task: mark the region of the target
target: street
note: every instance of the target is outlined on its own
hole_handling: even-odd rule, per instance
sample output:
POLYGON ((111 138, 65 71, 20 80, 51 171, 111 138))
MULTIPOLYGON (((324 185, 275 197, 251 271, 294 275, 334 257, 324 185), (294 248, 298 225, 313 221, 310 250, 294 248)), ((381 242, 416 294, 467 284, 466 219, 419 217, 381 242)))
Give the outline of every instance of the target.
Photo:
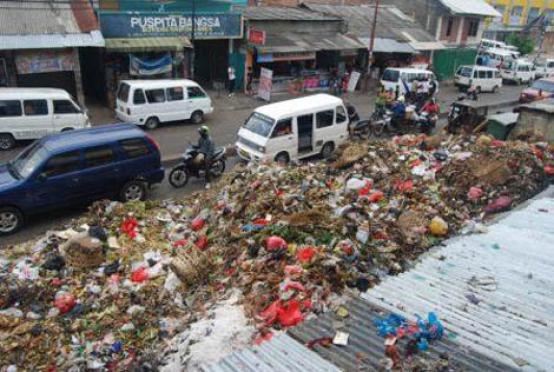
MULTIPOLYGON (((239 127, 246 120, 252 109, 265 103, 250 97, 240 96, 229 98, 225 96, 220 98, 213 96, 215 111, 208 119, 206 123, 211 129, 212 137, 218 145, 233 145, 239 127)), ((172 165, 187 145, 187 141, 197 142, 197 126, 189 123, 178 123, 176 124, 163 125, 150 133, 160 144, 167 175, 172 165)), ((76 208, 70 211, 64 210, 41 216, 33 217, 22 231, 7 237, 3 237, 0 247, 24 242, 42 234, 50 229, 62 226, 66 222, 84 212, 87 208, 76 208)), ((201 190, 203 186, 203 180, 192 179, 184 189, 174 189, 165 181, 151 191, 150 197, 156 200, 181 197, 195 191, 201 190)), ((507 102, 517 100, 522 87, 509 85, 504 87, 499 94, 481 94, 480 101, 488 103, 507 102)), ((368 117, 372 110, 374 95, 368 96, 357 93, 344 97, 355 106, 362 117, 368 117)), ((443 111, 458 97, 459 93, 452 85, 441 89, 438 99, 443 111)), ((94 125, 105 125, 114 122, 110 111, 104 108, 91 109, 91 118, 94 125)), ((17 155, 25 147, 21 146, 13 150, 0 153, 0 162, 6 161, 17 155)), ((237 162, 236 158, 228 159, 227 169, 231 170, 237 162)), ((290 98, 285 95, 279 95, 275 100, 280 100, 290 98)))

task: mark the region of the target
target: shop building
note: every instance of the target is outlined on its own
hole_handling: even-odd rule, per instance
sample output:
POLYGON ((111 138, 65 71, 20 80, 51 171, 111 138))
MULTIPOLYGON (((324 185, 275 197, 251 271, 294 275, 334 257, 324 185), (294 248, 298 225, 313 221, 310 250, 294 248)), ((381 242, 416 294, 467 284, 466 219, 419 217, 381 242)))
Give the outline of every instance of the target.
POLYGON ((254 78, 253 88, 256 89, 261 68, 272 70, 272 92, 307 90, 312 91, 329 89, 331 80, 347 72, 363 70, 365 62, 363 57, 368 48, 355 37, 345 32, 347 28, 345 22, 340 17, 325 15, 305 8, 291 7, 262 7, 249 7, 244 10, 245 28, 245 41, 240 51, 246 55, 245 72, 251 68, 254 78))
POLYGON ((83 105, 86 92, 83 83, 83 66, 89 62, 82 56, 86 50, 104 48, 104 40, 100 32, 93 10, 86 0, 75 0, 77 1, 26 2, 0 1, 0 87, 41 87, 60 88, 68 91, 83 105))
POLYGON ((101 1, 98 15, 102 32, 106 40, 106 48, 103 58, 105 68, 108 102, 112 104, 119 80, 137 78, 191 78, 208 87, 215 82, 225 82, 226 72, 234 51, 234 40, 242 38, 242 15, 230 1, 207 0, 187 2, 179 1, 170 2, 148 1, 133 2, 127 1, 101 1))

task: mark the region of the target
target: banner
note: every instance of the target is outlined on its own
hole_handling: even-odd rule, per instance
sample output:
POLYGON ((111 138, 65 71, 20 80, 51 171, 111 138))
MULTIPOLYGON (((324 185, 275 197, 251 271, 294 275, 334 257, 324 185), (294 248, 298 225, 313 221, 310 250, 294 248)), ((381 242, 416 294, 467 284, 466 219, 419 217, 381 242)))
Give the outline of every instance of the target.
POLYGON ((271 97, 273 71, 265 68, 261 68, 261 70, 258 91, 258 97, 264 100, 269 102, 271 97))
POLYGON ((162 74, 167 73, 172 71, 172 58, 170 53, 166 53, 163 57, 155 60, 148 60, 140 59, 132 54, 129 54, 130 60, 130 67, 129 69, 130 75, 137 76, 149 76, 162 74))
POLYGON ((253 28, 249 28, 248 31, 248 40, 250 44, 259 45, 265 45, 266 39, 266 32, 263 30, 261 30, 253 28))
POLYGON ((17 52, 15 60, 18 75, 19 74, 26 74, 51 72, 70 71, 74 70, 74 64, 72 50, 64 50, 62 51, 57 51, 17 52))
POLYGON ((355 71, 353 71, 350 75, 349 81, 348 82, 347 91, 350 92, 354 92, 358 83, 361 74, 359 72, 355 71))
MULTIPOLYGON (((160 13, 146 12, 120 13, 100 12, 99 19, 102 33, 105 38, 153 37, 174 36, 185 36, 190 37, 192 29, 192 16, 188 14, 160 13)), ((237 13, 196 13, 195 18, 195 39, 242 38, 242 22, 241 15, 237 13)))

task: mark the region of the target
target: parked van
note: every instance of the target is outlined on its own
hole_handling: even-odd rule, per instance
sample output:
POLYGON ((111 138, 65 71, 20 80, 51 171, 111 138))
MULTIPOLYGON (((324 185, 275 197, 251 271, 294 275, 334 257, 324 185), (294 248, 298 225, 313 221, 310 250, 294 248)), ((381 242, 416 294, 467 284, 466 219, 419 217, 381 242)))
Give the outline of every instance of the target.
POLYGON ((483 51, 478 54, 478 58, 489 59, 485 66, 491 67, 498 68, 505 63, 517 59, 519 56, 519 52, 515 52, 504 49, 488 49, 485 51, 483 51))
POLYGON ((496 93, 502 85, 502 79, 500 71, 498 69, 489 67, 474 65, 467 66, 460 66, 455 75, 454 83, 460 90, 464 90, 473 87, 479 92, 487 91, 496 93))
POLYGON ((535 78, 554 77, 554 59, 547 58, 549 59, 540 59, 535 62, 536 74, 535 78))
POLYGON ((319 153, 325 158, 329 157, 337 147, 348 139, 348 114, 342 99, 326 94, 319 94, 306 97, 284 101, 259 107, 252 113, 238 133, 238 139, 236 143, 238 155, 244 160, 253 161, 273 160, 286 163, 290 161, 308 157, 319 153))
POLYGON ((197 125, 204 121, 204 116, 213 112, 212 101, 205 91, 194 81, 182 79, 180 80, 126 80, 121 82, 118 89, 116 103, 116 115, 119 120, 136 124, 150 130, 156 128, 160 123, 173 121, 190 120, 197 125))
POLYGON ((528 83, 535 80, 535 67, 533 63, 529 61, 521 59, 520 59, 507 62, 502 66, 501 73, 503 80, 514 82, 518 84, 528 83))
POLYGON ((479 45, 479 50, 494 49, 502 49, 506 47, 507 45, 503 42, 495 40, 483 39, 482 39, 479 45))
POLYGON ((159 147, 155 141, 134 125, 128 124, 102 126, 47 136, 33 143, 14 159, 5 165, 0 166, 0 235, 12 233, 18 230, 29 215, 86 203, 105 198, 118 198, 123 201, 144 200, 149 185, 161 182, 164 177, 164 170, 161 165, 159 147))
POLYGON ((72 98, 69 93, 61 89, 43 88, 0 88, 0 150, 8 150, 16 146, 16 141, 37 139, 49 134, 91 126, 85 112, 72 98))
POLYGON ((427 77, 431 81, 435 81, 437 89, 437 93, 439 85, 436 76, 432 71, 412 68, 386 68, 382 76, 380 83, 387 91, 391 89, 399 94, 406 95, 407 91, 414 80, 418 80, 420 81, 427 77))

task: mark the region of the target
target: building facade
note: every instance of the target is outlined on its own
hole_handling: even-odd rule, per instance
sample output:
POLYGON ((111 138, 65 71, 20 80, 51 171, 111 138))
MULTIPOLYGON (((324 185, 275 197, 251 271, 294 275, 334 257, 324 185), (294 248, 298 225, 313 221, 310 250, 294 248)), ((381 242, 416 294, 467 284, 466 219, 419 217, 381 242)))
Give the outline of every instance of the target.
POLYGON ((554 0, 486 0, 502 15, 493 22, 507 26, 523 26, 531 22, 542 14, 543 14, 548 18, 551 23, 554 22, 554 0))

